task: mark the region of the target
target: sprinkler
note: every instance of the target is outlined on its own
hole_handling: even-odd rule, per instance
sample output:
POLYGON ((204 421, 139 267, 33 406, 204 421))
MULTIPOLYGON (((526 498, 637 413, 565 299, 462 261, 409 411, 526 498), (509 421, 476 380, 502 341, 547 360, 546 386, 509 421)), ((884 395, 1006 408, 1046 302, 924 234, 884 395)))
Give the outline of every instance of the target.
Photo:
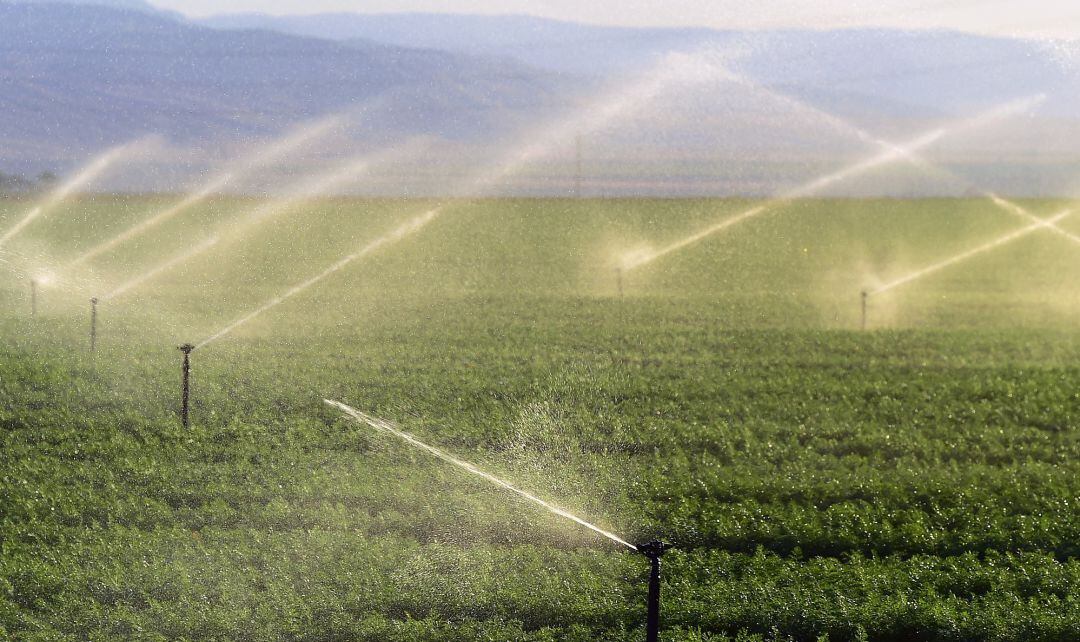
POLYGON ((658 540, 653 540, 645 544, 637 546, 637 550, 651 561, 651 567, 647 603, 647 621, 646 638, 647 642, 657 642, 659 638, 660 594, 660 571, 661 567, 660 558, 672 545, 664 543, 658 540))
POLYGON ((190 390, 189 386, 190 374, 190 354, 195 348, 194 344, 186 343, 177 348, 183 353, 182 372, 182 387, 181 420, 183 428, 189 428, 189 402, 190 390))
POLYGON ((37 288, 38 284, 36 279, 31 279, 30 283, 31 289, 31 314, 32 318, 35 318, 37 313, 37 288))
POLYGON ((97 330, 96 332, 97 320, 97 305, 99 301, 97 297, 90 298, 91 308, 90 339, 90 349, 91 353, 95 353, 97 330))
POLYGON ((613 534, 598 527, 571 513, 557 507, 486 472, 435 447, 421 441, 410 434, 399 429, 395 423, 373 417, 340 402, 324 398, 325 403, 340 410, 357 422, 365 424, 391 435, 442 460, 540 506, 552 513, 570 520, 631 550, 645 555, 652 562, 648 595, 648 611, 647 640, 653 642, 658 640, 660 596, 660 557, 672 546, 656 540, 641 546, 635 546, 613 534))
POLYGON ((623 267, 615 267, 618 294, 621 299, 624 295, 623 272, 623 267))
POLYGON ((867 328, 867 310, 869 293, 865 290, 861 291, 861 311, 862 313, 861 328, 864 332, 867 328))

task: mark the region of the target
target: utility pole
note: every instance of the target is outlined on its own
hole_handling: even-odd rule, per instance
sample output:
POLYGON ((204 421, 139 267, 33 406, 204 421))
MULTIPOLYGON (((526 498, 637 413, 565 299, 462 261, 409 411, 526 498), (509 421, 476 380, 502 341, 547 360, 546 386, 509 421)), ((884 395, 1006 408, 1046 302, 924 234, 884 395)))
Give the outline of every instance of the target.
POLYGON ((583 148, 582 137, 579 133, 576 138, 576 161, 575 182, 574 193, 575 197, 579 199, 583 197, 583 148))

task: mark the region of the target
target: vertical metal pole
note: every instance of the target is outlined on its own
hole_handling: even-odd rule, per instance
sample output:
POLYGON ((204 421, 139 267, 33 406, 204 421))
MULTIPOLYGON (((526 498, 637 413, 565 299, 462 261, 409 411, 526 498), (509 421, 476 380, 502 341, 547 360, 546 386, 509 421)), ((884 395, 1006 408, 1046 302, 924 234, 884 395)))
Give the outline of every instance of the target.
POLYGON ((575 186, 575 198, 582 198, 583 163, 582 154, 582 138, 580 134, 576 137, 576 163, 575 186))
POLYGON ((658 642, 659 636, 660 608, 660 556, 650 557, 651 564, 651 568, 648 592, 647 613, 647 633, 646 638, 647 642, 658 642))
POLYGON ((98 298, 95 297, 90 299, 91 307, 90 341, 90 349, 91 353, 95 352, 96 346, 96 342, 97 308, 98 298))
POLYGON ((660 557, 672 546, 658 540, 654 540, 638 547, 638 551, 647 557, 651 563, 647 602, 647 615, 646 642, 658 642, 659 638, 660 618, 660 604, 661 572, 660 557))
POLYGON ((864 332, 867 328, 867 318, 868 292, 864 290, 861 294, 861 307, 862 313, 861 328, 864 332))
POLYGON ((30 282, 31 288, 31 314, 32 318, 36 317, 37 309, 37 281, 32 279, 30 282))
POLYGON ((181 413, 181 420, 183 428, 189 428, 189 405, 190 389, 189 385, 190 381, 190 354, 193 350, 195 346, 191 344, 184 344, 178 347, 183 352, 182 375, 182 390, 181 413))

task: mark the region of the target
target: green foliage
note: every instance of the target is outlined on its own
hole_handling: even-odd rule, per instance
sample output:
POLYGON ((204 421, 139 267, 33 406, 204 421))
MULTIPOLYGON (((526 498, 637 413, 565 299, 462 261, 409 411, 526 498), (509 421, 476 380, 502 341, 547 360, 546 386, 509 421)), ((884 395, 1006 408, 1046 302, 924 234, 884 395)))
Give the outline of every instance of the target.
MULTIPOLYGON (((493 201, 458 206, 423 233, 360 263, 193 355, 193 427, 185 432, 176 420, 180 341, 200 339, 390 227, 426 203, 337 200, 275 223, 254 239, 195 262, 136 294, 101 306, 99 352, 85 355, 86 288, 115 285, 176 251, 182 232, 196 239, 243 207, 243 201, 217 201, 94 266, 96 277, 42 292, 42 315, 33 323, 21 313, 25 285, 14 279, 1 290, 9 314, 0 325, 0 637, 33 640, 640 640, 644 615, 645 561, 576 526, 348 420, 320 402, 330 396, 400 423, 406 429, 634 541, 660 534, 679 546, 664 558, 664 639, 692 641, 1021 640, 1071 641, 1080 638, 1080 438, 1080 347, 1060 288, 1080 271, 1071 247, 1051 235, 926 281, 900 295, 876 332, 851 332, 858 278, 836 275, 861 263, 914 267, 1010 226, 974 202, 813 202, 694 248, 633 277, 627 298, 615 298, 605 251, 643 238, 672 240, 742 203, 697 201, 493 201)), ((32 235, 60 256, 110 235, 160 204, 159 199, 101 197, 41 222, 32 235)))

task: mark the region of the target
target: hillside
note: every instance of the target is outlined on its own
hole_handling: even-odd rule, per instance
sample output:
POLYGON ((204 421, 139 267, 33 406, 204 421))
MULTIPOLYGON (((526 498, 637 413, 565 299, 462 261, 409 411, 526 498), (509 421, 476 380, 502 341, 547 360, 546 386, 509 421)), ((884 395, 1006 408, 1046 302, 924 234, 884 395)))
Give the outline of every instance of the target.
POLYGON ((0 108, 6 114, 0 125, 6 163, 64 164, 71 157, 150 132, 162 135, 176 143, 215 142, 276 134, 300 120, 381 102, 382 130, 467 137, 497 114, 542 105, 555 86, 550 77, 516 64, 495 64, 454 54, 369 43, 358 47, 259 30, 224 32, 141 12, 93 6, 0 3, 0 108))
POLYGON ((719 32, 700 29, 618 29, 521 17, 329 15, 304 17, 231 16, 197 24, 137 6, 121 8, 82 4, 0 2, 0 106, 6 116, 0 124, 0 172, 24 175, 70 171, 104 148, 152 132, 169 143, 160 161, 101 189, 172 190, 303 121, 334 112, 363 113, 355 129, 321 153, 334 160, 429 135, 440 147, 407 171, 410 187, 378 193, 446 193, 472 172, 540 139, 547 153, 515 180, 504 182, 504 194, 563 195, 573 186, 575 136, 582 136, 585 193, 600 195, 766 195, 794 187, 878 152, 856 128, 895 142, 910 140, 1019 98, 1046 92, 1049 99, 1034 112, 966 137, 951 137, 928 152, 968 182, 891 176, 839 185, 832 195, 956 195, 969 193, 971 185, 1022 195, 1072 195, 1080 169, 1080 124, 1072 108, 1080 98, 1080 80, 1061 52, 1043 43, 944 32, 852 31, 719 32), (635 75, 650 69, 668 78, 644 100, 635 99, 635 75), (695 78, 701 57, 661 61, 668 51, 707 53, 709 76, 695 78), (577 124, 620 103, 634 108, 587 127, 577 124), (744 80, 726 78, 727 68, 744 80))
POLYGON ((638 69, 670 51, 722 50, 735 69, 760 82, 816 96, 845 96, 850 104, 858 96, 920 107, 941 112, 963 111, 1001 96, 1054 89, 1063 104, 1080 94, 1080 76, 1056 54, 1066 44, 981 36, 949 31, 919 32, 886 29, 747 31, 722 31, 700 28, 629 28, 580 24, 519 15, 489 16, 402 13, 377 15, 339 14, 288 16, 249 14, 217 16, 205 20, 203 24, 230 29, 254 27, 341 41, 374 41, 397 46, 422 47, 514 60, 549 71, 604 76, 638 69))

